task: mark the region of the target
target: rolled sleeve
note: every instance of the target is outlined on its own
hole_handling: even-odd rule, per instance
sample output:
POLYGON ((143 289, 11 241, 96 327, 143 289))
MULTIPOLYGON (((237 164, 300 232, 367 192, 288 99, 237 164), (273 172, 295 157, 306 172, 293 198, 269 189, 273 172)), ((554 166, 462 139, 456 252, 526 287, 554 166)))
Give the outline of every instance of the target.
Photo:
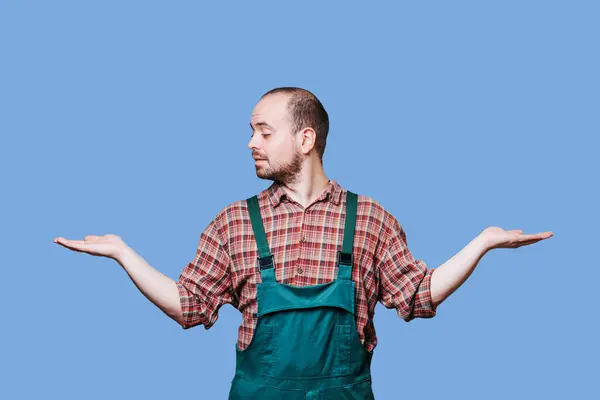
POLYGON ((219 308, 225 304, 231 304, 233 299, 230 269, 231 261, 225 246, 219 234, 218 222, 215 218, 201 235, 197 248, 196 255, 192 262, 188 263, 181 273, 176 283, 179 291, 183 320, 181 325, 184 330, 200 324, 204 325, 205 329, 209 329, 217 320, 219 308))
POLYGON ((396 219, 389 214, 388 236, 375 259, 380 280, 379 302, 387 308, 395 308, 399 316, 407 322, 415 318, 433 318, 436 314, 436 310, 433 306, 431 295, 431 279, 435 269, 427 269, 426 263, 422 260, 416 260, 411 253, 408 248, 405 232, 396 219))

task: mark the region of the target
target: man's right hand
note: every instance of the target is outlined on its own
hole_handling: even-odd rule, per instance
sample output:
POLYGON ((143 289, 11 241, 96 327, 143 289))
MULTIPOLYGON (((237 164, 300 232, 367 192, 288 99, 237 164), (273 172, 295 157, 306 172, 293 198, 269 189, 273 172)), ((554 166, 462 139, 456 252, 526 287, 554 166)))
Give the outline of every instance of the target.
POLYGON ((102 256, 118 260, 127 246, 118 235, 108 234, 103 236, 88 235, 82 240, 70 240, 60 237, 55 238, 54 242, 74 251, 82 252, 97 256, 102 256))
POLYGON ((146 297, 166 314, 178 323, 183 326, 183 318, 180 300, 179 290, 175 281, 156 270, 132 249, 123 242, 119 236, 112 234, 101 236, 88 235, 83 240, 67 240, 61 237, 54 238, 54 242, 74 251, 82 252, 98 256, 102 256, 114 259, 122 266, 136 286, 146 297))

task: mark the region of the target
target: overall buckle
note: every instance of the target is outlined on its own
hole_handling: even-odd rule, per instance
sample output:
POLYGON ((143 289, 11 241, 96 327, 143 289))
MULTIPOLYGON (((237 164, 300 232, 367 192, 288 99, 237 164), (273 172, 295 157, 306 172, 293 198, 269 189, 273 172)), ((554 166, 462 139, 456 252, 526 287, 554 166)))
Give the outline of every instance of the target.
POLYGON ((343 253, 342 251, 338 251, 338 264, 343 264, 351 266, 353 265, 353 253, 343 253))
POLYGON ((273 257, 272 253, 271 255, 263 258, 259 257, 257 257, 259 264, 260 271, 261 270, 269 268, 272 268, 274 264, 273 257))

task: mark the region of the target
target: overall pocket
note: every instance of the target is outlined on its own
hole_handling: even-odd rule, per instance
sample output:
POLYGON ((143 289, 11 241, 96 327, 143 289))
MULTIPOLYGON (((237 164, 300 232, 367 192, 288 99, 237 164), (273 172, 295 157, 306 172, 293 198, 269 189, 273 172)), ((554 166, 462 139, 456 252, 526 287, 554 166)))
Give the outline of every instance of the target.
POLYGON ((281 379, 303 379, 336 377, 350 374, 350 365, 352 338, 352 327, 347 324, 339 324, 340 319, 337 313, 346 312, 333 307, 322 307, 320 308, 302 309, 281 313, 278 324, 282 331, 274 333, 270 356, 270 366, 266 374, 271 377, 281 379))

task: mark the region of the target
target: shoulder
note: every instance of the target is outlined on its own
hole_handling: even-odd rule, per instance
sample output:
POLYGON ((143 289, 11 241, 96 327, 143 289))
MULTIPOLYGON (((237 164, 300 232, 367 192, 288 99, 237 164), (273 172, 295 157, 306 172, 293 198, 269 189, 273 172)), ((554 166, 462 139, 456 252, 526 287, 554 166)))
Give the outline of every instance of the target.
POLYGON ((379 221, 383 224, 387 226, 393 223, 395 219, 393 216, 379 201, 372 197, 367 195, 358 194, 357 213, 367 217, 375 219, 379 221))
POLYGON ((237 200, 228 204, 217 213, 207 227, 206 232, 219 240, 222 244, 226 244, 244 232, 243 228, 249 221, 246 199, 242 200, 237 200))
POLYGON ((405 234, 401 225, 394 215, 388 210, 377 200, 372 197, 365 195, 358 195, 358 203, 357 216, 362 220, 361 224, 366 230, 374 232, 379 232, 378 240, 387 243, 390 237, 405 234))
POLYGON ((241 220, 247 217, 248 211, 247 203, 246 198, 242 200, 237 200, 227 205, 220 210, 217 214, 214 219, 218 226, 226 226, 241 220))

